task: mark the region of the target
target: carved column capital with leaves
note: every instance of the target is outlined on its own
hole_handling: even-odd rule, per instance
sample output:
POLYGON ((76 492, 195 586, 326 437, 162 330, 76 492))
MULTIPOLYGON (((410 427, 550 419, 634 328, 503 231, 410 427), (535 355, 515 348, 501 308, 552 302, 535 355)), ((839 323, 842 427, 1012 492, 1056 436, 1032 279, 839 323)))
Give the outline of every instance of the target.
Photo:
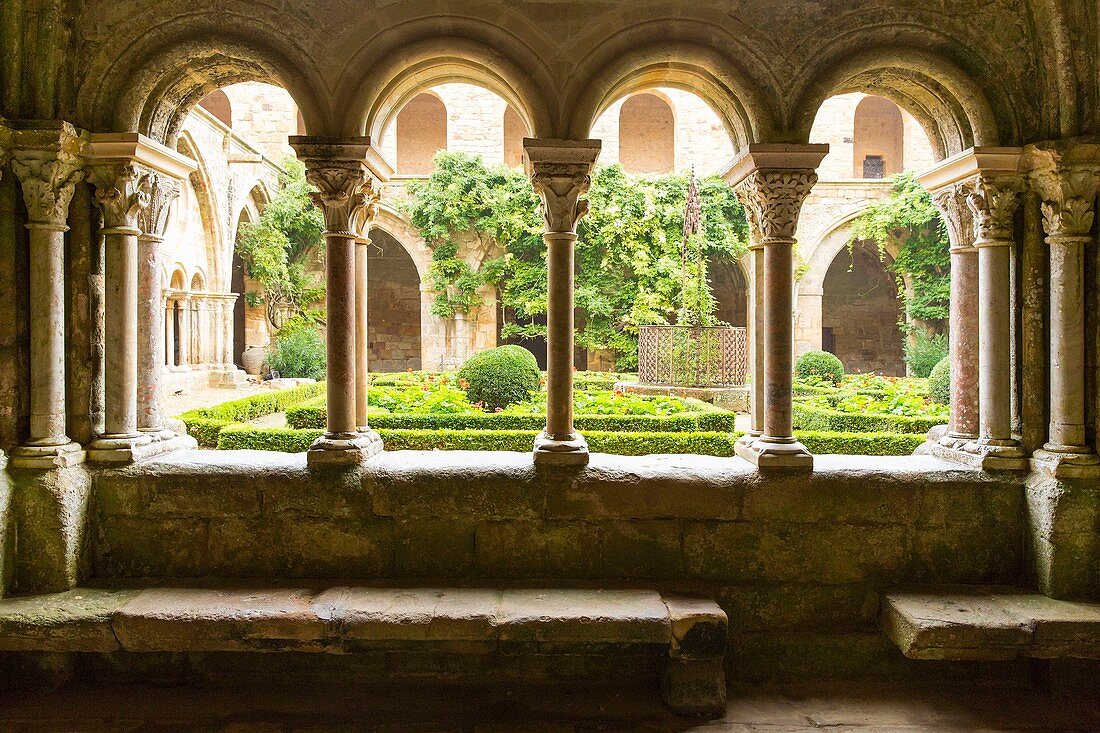
POLYGON ((1049 239, 1088 239, 1093 225, 1098 183, 1098 170, 1092 167, 1082 168, 1059 168, 1040 171, 1033 175, 1036 187, 1040 195, 1044 226, 1049 239))
POLYGON ((163 174, 154 172, 149 177, 149 202, 147 206, 142 207, 138 214, 138 227, 141 231, 140 240, 160 242, 165 236, 169 214, 173 205, 181 194, 182 184, 180 180, 163 174))
POLYGON ((794 240, 801 207, 817 181, 818 177, 814 169, 759 169, 752 172, 734 187, 734 192, 745 208, 754 242, 765 242, 771 240, 794 240))
POLYGON ((327 235, 357 238, 357 224, 363 209, 380 201, 382 180, 390 171, 367 137, 341 138, 326 138, 298 136, 291 138, 291 144, 306 169, 306 180, 317 189, 310 197, 322 211, 327 235))
POLYGON ((111 162, 94 165, 89 168, 89 177, 95 188, 95 197, 103 214, 105 232, 140 235, 139 218, 142 211, 151 205, 152 174, 132 160, 117 160, 111 162))
POLYGON ((588 211, 588 202, 584 197, 591 185, 591 172, 600 151, 600 141, 585 140, 581 141, 528 139, 524 141, 524 160, 533 188, 541 201, 547 234, 575 234, 578 222, 588 211))
POLYGON ((949 232, 952 252, 973 250, 975 239, 974 214, 968 202, 968 197, 973 191, 973 181, 965 181, 948 185, 933 191, 931 197, 934 205, 943 218, 949 232))
POLYGON ((68 123, 61 123, 57 128, 16 130, 12 137, 11 167, 21 184, 31 226, 63 230, 67 228, 68 209, 76 186, 84 177, 84 153, 87 142, 86 135, 68 123))
POLYGON ((1013 236, 1015 216, 1019 201, 1019 195, 1023 189, 1023 182, 1019 176, 994 176, 979 174, 970 185, 966 194, 966 202, 973 216, 973 226, 977 244, 1011 243, 1013 236))

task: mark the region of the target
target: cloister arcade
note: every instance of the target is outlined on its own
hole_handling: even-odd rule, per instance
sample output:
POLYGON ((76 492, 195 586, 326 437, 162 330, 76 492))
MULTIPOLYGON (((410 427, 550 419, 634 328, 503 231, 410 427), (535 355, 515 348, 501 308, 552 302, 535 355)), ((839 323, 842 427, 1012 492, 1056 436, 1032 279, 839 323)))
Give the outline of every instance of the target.
MULTIPOLYGON (((77 6, 24 0, 0 28, 8 53, 0 60, 0 284, 12 297, 0 299, 0 509, 18 540, 0 540, 0 590, 29 594, 72 590, 89 579, 357 578, 398 587, 436 577, 457 586, 505 588, 546 580, 574 589, 652 589, 673 674, 664 691, 677 709, 713 714, 726 703, 725 676, 822 665, 908 680, 921 671, 881 644, 888 587, 927 583, 937 608, 956 608, 939 584, 1017 586, 1042 599, 1100 600, 1100 431, 1096 207, 1100 176, 1097 10, 1083 3, 959 1, 951 8, 904 2, 760 2, 504 3, 476 0, 379 4, 361 12, 341 4, 89 0, 77 6), (574 423, 574 246, 594 165, 616 161, 641 174, 686 170, 693 150, 715 156, 696 173, 720 173, 746 208, 751 242, 744 261, 716 267, 715 286, 747 295, 718 297, 728 320, 747 324, 751 351, 751 426, 731 457, 608 457, 592 451, 574 423), (405 179, 429 173, 431 153, 468 146, 491 162, 523 165, 541 202, 548 275, 546 421, 529 454, 388 452, 367 419, 367 369, 449 366, 497 337, 494 294, 484 291, 484 317, 444 324, 424 309, 429 253, 397 206, 405 179), (278 149, 303 163, 325 223, 322 274, 326 285, 327 424, 305 457, 198 453, 159 408, 159 394, 184 372, 236 382, 238 333, 252 328, 233 248, 239 223, 256 217, 278 185, 278 149), (868 370, 900 373, 897 300, 879 254, 851 238, 852 219, 902 171, 917 171, 947 223, 951 241, 951 418, 914 457, 815 457, 794 433, 792 372, 796 353, 827 345, 868 370), (258 83, 285 88, 284 124, 253 144, 243 138, 246 107, 232 88, 258 83), (680 626, 698 610, 666 602, 673 592, 704 596, 720 621, 719 658, 694 659, 680 626), (485 91, 479 118, 454 114, 459 86, 485 91), (33 54, 14 39, 39 38, 33 54)), ((948 658, 1029 662, 990 643, 991 631, 948 658)), ((584 595, 584 625, 607 610, 584 595)), ((1097 648, 1093 626, 1059 650, 1078 644, 1097 648)))

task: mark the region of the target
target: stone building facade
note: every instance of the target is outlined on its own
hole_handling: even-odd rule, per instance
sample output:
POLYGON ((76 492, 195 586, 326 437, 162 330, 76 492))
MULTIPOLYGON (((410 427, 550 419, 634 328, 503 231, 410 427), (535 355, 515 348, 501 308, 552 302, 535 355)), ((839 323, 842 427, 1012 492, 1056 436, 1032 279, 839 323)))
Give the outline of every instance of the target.
MULTIPOLYGON (((934 158, 926 135, 914 118, 886 99, 851 92, 824 101, 811 131, 811 141, 830 144, 816 187, 804 206, 799 226, 799 256, 806 266, 797 283, 794 317, 796 352, 825 348, 836 352, 850 371, 903 375, 901 312, 894 278, 881 263, 860 258, 859 278, 849 271, 850 222, 870 202, 887 194, 891 174, 928 168, 934 158)), ((501 316, 493 289, 483 288, 481 304, 453 318, 439 318, 430 311, 435 296, 426 280, 432 253, 394 202, 404 197, 404 181, 431 173, 433 154, 443 149, 479 155, 489 164, 519 165, 522 138, 527 135, 517 112, 498 95, 467 83, 437 85, 408 101, 381 138, 380 152, 395 168, 371 253, 370 278, 380 286, 370 289, 370 357, 373 370, 453 369, 472 353, 496 345, 501 316)), ((590 135, 602 139, 601 164, 621 163, 629 172, 719 174, 734 156, 731 138, 717 114, 697 95, 676 88, 656 88, 618 99, 595 121, 590 135)), ((252 186, 233 180, 233 195, 249 191, 235 223, 252 220, 277 181, 278 163, 293 153, 286 140, 302 128, 298 109, 285 89, 247 82, 208 95, 185 125, 203 160, 248 171, 265 170, 252 186), (247 163, 247 155, 227 147, 225 141, 258 151, 263 162, 247 163), (232 123, 211 135, 220 121, 207 107, 213 108, 232 123)), ((171 289, 168 326, 180 319, 171 309, 182 307, 196 349, 232 340, 232 363, 242 367, 243 350, 268 347, 272 336, 262 307, 244 305, 242 293, 256 287, 238 275, 236 283, 225 284, 227 297, 238 296, 233 324, 196 310, 203 296, 171 289), (218 331, 229 327, 238 331, 243 317, 244 337, 218 331)), ((218 224, 205 225, 198 198, 188 187, 173 216, 190 222, 190 230, 172 229, 185 283, 203 275, 202 257, 239 264, 225 248, 235 240, 235 228, 217 233, 218 224)), ((711 276, 722 319, 736 326, 746 324, 747 263, 715 263, 711 276)), ((492 252, 478 252, 481 242, 465 242, 461 254, 475 270, 492 252)), ((613 364, 594 353, 580 359, 591 368, 613 368, 613 364)), ((179 368, 196 369, 169 358, 172 387, 179 368)), ((212 187, 225 191, 222 177, 212 187)), ((203 351, 194 364, 205 364, 203 351)))

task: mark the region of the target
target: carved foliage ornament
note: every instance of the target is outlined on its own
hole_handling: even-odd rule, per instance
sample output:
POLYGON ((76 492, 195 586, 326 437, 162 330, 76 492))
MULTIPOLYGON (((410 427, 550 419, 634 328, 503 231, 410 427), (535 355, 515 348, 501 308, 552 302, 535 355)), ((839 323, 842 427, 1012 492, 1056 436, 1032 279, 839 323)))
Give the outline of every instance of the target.
POLYGON ((31 223, 65 228, 70 203, 77 183, 81 181, 84 175, 82 154, 84 141, 73 128, 66 126, 60 131, 46 131, 44 135, 37 131, 21 131, 18 135, 25 140, 17 140, 12 153, 11 168, 22 184, 23 195, 31 223))
POLYGON ((173 204, 181 192, 181 183, 177 179, 157 173, 152 173, 149 180, 149 205, 142 208, 138 215, 138 226, 142 231, 144 236, 158 240, 163 238, 167 226, 168 216, 173 204))
POLYGON ((1055 171, 1045 171, 1037 175, 1037 184, 1043 199, 1041 206, 1045 229, 1049 238, 1086 238, 1090 235, 1095 213, 1094 205, 1097 193, 1097 175, 1091 170, 1059 170, 1055 171))
POLYGON ((1013 236, 1014 218, 1018 203, 1018 196, 1022 189, 1022 182, 1016 177, 991 177, 979 174, 966 196, 966 201, 970 210, 974 216, 974 231, 979 242, 1011 240, 1013 236))
POLYGON ((150 206, 152 182, 150 173, 131 161, 122 162, 93 166, 91 176, 96 188, 95 196, 103 213, 105 228, 138 229, 138 219, 140 212, 150 206))
POLYGON ((361 163, 354 161, 324 160, 307 160, 306 179, 319 190, 310 194, 314 202, 322 211, 325 221, 326 233, 355 237, 355 224, 362 208, 376 203, 380 198, 380 190, 374 178, 361 163))
POLYGON ((812 169, 792 170, 756 170, 735 188, 735 193, 746 208, 753 236, 758 242, 773 239, 794 239, 801 207, 817 180, 817 173, 812 169))
POLYGON ((973 181, 968 181, 947 186, 932 192, 932 199, 935 206, 943 217, 949 231, 952 247, 965 249, 973 247, 975 235, 974 220, 974 214, 968 203, 968 198, 973 188, 973 181))
POLYGON ((581 197, 589 190, 591 183, 588 166, 565 165, 561 166, 536 164, 531 180, 534 190, 541 198, 547 233, 575 233, 577 223, 588 211, 588 201, 581 197))

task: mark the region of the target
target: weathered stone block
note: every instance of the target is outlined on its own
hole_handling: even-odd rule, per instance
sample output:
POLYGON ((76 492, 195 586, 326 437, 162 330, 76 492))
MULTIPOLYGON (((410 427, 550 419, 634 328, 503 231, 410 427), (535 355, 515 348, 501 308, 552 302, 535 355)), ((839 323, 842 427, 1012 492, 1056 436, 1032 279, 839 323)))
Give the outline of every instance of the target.
POLYGON ((475 524, 471 521, 460 519, 401 519, 394 522, 395 556, 395 571, 399 576, 418 577, 464 577, 470 574, 474 566, 475 538, 475 524))
POLYGON ((642 578, 680 578, 682 571, 681 522, 673 520, 612 521, 601 526, 602 540, 602 572, 609 577, 642 578))
POLYGON ((724 669, 720 660, 697 660, 675 659, 670 661, 662 677, 661 687, 663 700, 670 709, 681 715, 704 717, 717 717, 725 713, 727 689, 724 669))
POLYGON ((756 482, 745 494, 743 517, 746 521, 776 520, 794 522, 822 522, 876 524, 907 524, 912 522, 917 509, 919 490, 914 484, 891 481, 857 482, 830 480, 777 478, 756 482))
POLYGON ((55 594, 11 598, 0 600, 0 651, 108 652, 118 649, 119 645, 111 627, 111 621, 115 612, 138 595, 138 591, 116 590, 99 590, 82 588, 55 594))
POLYGON ((799 582, 774 585, 742 585, 723 588, 718 595, 718 601, 728 615, 730 627, 739 631, 790 630, 839 632, 863 629, 874 616, 878 603, 878 596, 867 583, 835 585, 822 585, 811 582, 799 582))
POLYGON ((95 561, 96 575, 102 577, 194 577, 207 574, 207 549, 208 521, 201 519, 148 519, 133 517, 116 517, 98 526, 95 561))
POLYGON ((669 611, 656 591, 555 589, 541 590, 504 590, 499 612, 500 636, 503 641, 653 643, 668 643, 670 639, 669 611))
POLYGON ((12 496, 9 510, 14 521, 14 538, 8 541, 15 547, 11 587, 18 593, 59 592, 73 588, 87 572, 89 563, 85 553, 92 487, 91 475, 84 465, 46 471, 24 470, 12 472, 12 496))
POLYGON ((501 591, 488 589, 376 588, 330 588, 313 601, 316 612, 330 621, 332 635, 354 641, 486 641, 496 638, 501 591))
POLYGON ((561 577, 578 578, 591 577, 598 574, 600 559, 600 540, 598 526, 581 523, 558 523, 515 521, 482 522, 477 525, 475 540, 476 573, 489 577, 561 577))
POLYGON ((911 576, 914 580, 945 583, 1011 583, 1020 579, 1025 572, 1020 530, 1017 524, 1003 525, 954 523, 933 529, 920 529, 915 532, 913 564, 911 576))
POLYGON ((995 661, 1013 659, 1025 653, 1031 641, 1031 629, 1020 617, 1007 611, 987 594, 962 588, 954 589, 943 588, 920 592, 886 593, 879 621, 885 633, 908 658, 919 659, 988 660, 995 661))

